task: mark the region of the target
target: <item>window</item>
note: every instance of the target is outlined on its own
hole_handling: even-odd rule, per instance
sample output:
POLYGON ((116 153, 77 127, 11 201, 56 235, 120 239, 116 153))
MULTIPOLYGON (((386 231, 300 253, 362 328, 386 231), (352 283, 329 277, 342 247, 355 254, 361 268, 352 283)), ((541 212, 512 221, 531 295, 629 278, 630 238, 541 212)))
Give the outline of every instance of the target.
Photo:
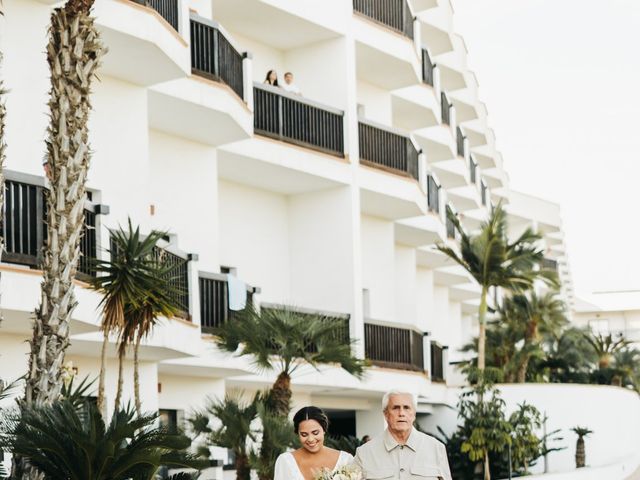
POLYGON ((177 433, 179 429, 181 429, 183 425, 183 410, 167 409, 159 409, 159 420, 160 426, 167 428, 169 432, 173 433, 177 433))

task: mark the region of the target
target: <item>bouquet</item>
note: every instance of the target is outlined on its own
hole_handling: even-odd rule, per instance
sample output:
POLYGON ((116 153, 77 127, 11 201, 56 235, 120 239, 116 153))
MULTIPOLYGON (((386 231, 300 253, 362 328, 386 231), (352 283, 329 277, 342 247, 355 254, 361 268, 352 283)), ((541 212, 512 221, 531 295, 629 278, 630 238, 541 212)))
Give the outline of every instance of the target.
POLYGON ((313 480, 365 480, 363 474, 361 470, 358 466, 354 465, 347 465, 331 470, 326 468, 317 473, 313 480))

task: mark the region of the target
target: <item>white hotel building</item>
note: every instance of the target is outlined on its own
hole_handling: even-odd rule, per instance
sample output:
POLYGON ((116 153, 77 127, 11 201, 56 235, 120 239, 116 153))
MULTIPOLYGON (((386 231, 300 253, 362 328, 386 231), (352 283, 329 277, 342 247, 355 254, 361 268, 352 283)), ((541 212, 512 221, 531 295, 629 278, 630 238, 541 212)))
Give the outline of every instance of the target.
MULTIPOLYGON (((573 296, 558 206, 511 190, 474 74, 466 68, 466 43, 452 30, 453 10, 448 0, 96 0, 94 13, 108 51, 94 89, 90 133, 93 150, 83 254, 104 256, 110 229, 126 223, 128 217, 146 229, 169 229, 166 251, 188 260, 182 273, 184 317, 164 321, 142 348, 143 407, 177 417, 232 388, 253 391, 267 387, 274 378, 254 373, 249 360, 219 352, 208 331, 228 316, 225 273, 232 272, 246 283, 256 304, 286 305, 348 319, 350 335, 358 341, 355 351, 373 364, 362 381, 332 367, 302 370, 293 378, 294 406, 313 404, 328 409, 347 434, 377 434, 381 429, 380 398, 391 386, 416 393, 420 414, 437 422, 438 411, 454 403, 461 380, 454 363, 464 358, 458 349, 475 333, 480 290, 466 273, 434 249, 436 243, 456 243, 446 219, 447 207, 458 213, 467 229, 477 228, 492 204, 506 203, 513 233, 531 225, 544 235, 548 260, 558 268, 569 304, 573 296), (266 72, 274 67, 280 76, 291 70, 303 96, 263 85, 266 72)), ((7 191, 3 235, 7 243, 1 270, 0 378, 13 379, 25 373, 32 315, 39 298, 39 261, 43 235, 42 206, 44 139, 47 122, 48 69, 44 52, 50 9, 59 2, 47 0, 5 0, 0 25, 0 47, 5 57, 0 72, 7 88, 7 191)), ((71 324, 72 343, 68 354, 81 376, 98 374, 100 347, 98 296, 87 289, 79 273, 76 292, 79 302, 71 324)), ((111 349, 107 392, 115 394, 116 358, 111 349)), ((132 375, 126 376, 126 395, 132 395, 132 375)))

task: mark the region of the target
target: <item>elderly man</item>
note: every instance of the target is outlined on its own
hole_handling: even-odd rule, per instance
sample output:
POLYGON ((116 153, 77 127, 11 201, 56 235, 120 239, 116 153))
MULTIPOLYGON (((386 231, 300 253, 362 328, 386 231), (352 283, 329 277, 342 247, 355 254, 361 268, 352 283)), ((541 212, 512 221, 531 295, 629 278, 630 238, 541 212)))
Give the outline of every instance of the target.
POLYGON ((422 480, 429 479, 452 480, 445 447, 442 443, 430 436, 417 431, 413 426, 416 416, 416 405, 415 398, 411 393, 392 391, 384 395, 382 405, 387 428, 383 434, 358 448, 355 457, 355 463, 363 470, 365 479, 412 480, 422 480))

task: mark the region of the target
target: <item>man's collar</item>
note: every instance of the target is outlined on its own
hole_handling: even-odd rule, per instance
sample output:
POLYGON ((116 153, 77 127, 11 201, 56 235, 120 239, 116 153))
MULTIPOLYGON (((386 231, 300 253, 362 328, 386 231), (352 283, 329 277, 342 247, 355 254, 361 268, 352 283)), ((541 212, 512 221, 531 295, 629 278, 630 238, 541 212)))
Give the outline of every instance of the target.
MULTIPOLYGON (((384 444, 387 451, 390 451, 400 445, 398 442, 387 429, 384 434, 384 444)), ((418 431, 413 427, 409 437, 405 445, 415 452, 418 447, 418 431)))

